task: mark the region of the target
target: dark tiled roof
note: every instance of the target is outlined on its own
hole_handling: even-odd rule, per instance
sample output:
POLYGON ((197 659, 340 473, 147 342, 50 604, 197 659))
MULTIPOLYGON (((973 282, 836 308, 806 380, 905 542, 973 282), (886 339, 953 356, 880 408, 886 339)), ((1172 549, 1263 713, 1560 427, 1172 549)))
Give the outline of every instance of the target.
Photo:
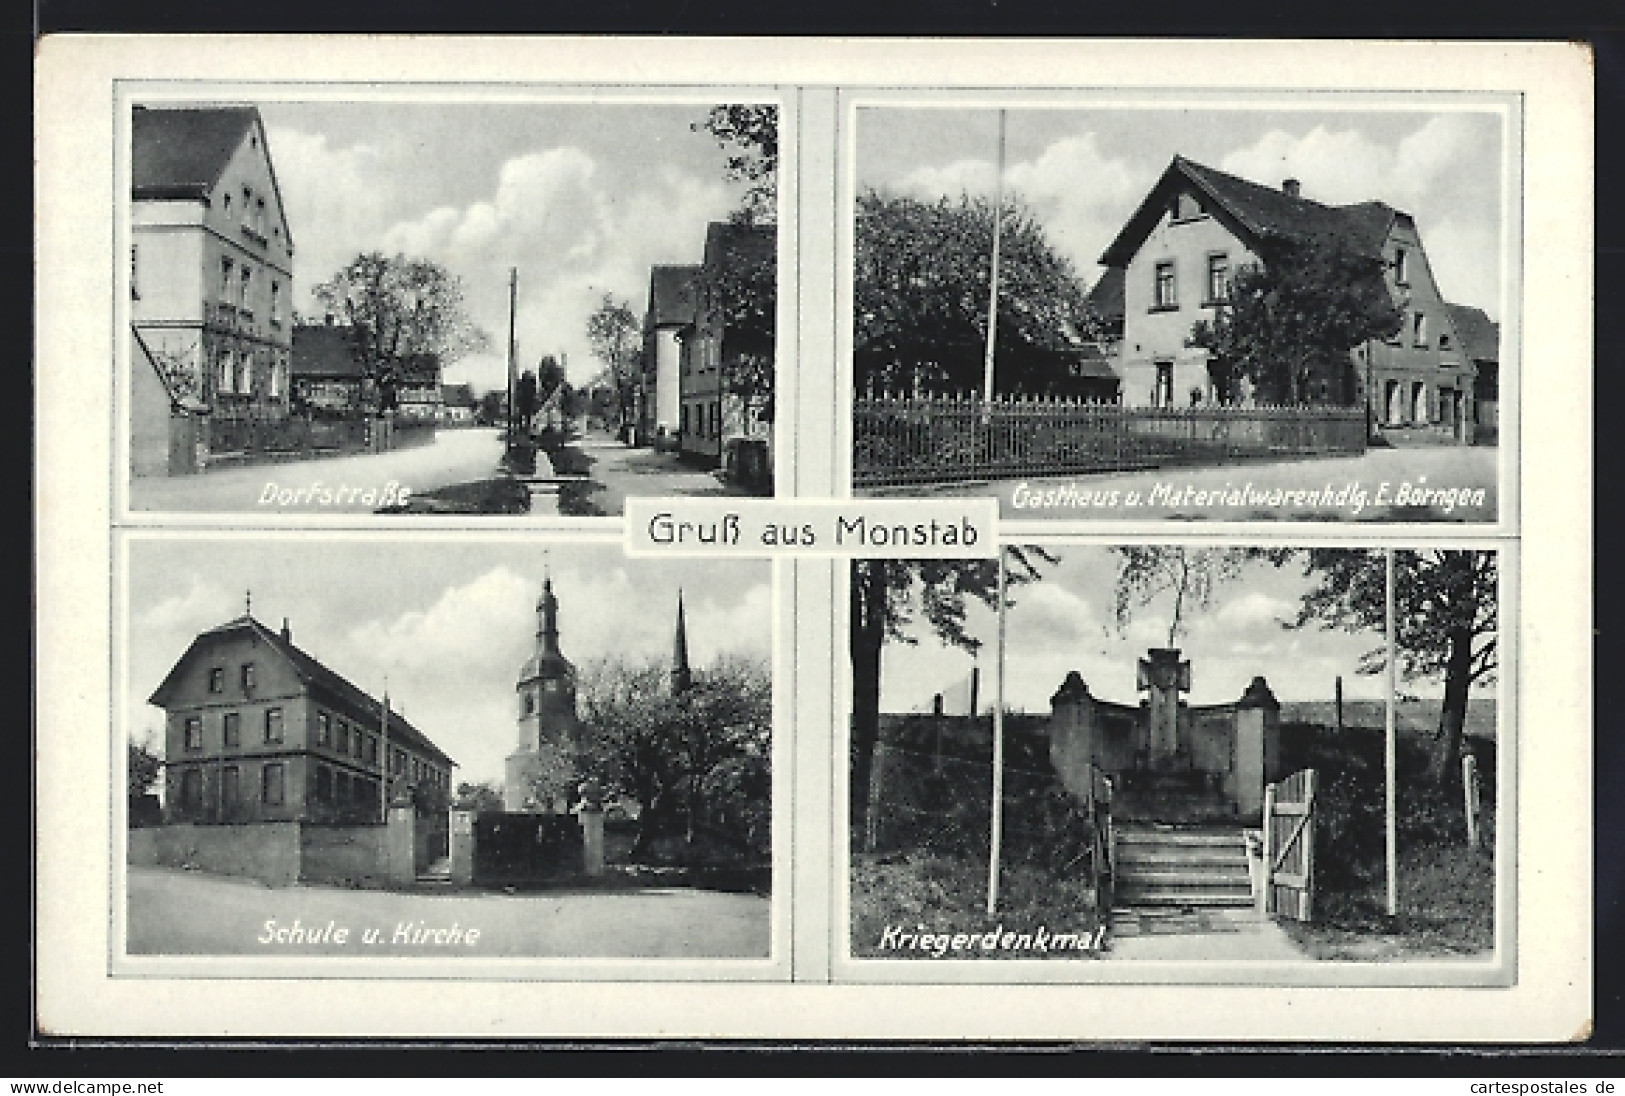
POLYGON ((349 327, 336 325, 308 325, 293 328, 290 361, 290 371, 293 376, 360 380, 363 375, 363 368, 351 345, 349 327))
POLYGON ((1100 317, 1109 320, 1121 320, 1125 315, 1124 292, 1125 269, 1121 267, 1108 267, 1089 292, 1088 300, 1100 317))
POLYGON ((204 197, 220 177, 230 159, 259 116, 254 107, 230 107, 155 109, 137 106, 132 113, 132 185, 135 198, 204 197))
POLYGON ((1450 317, 1467 358, 1477 361, 1499 361, 1499 325, 1492 322, 1484 311, 1474 306, 1448 304, 1450 317))
MULTIPOLYGON (((360 720, 376 719, 381 711, 381 703, 343 677, 250 616, 244 616, 201 633, 148 701, 162 707, 177 672, 188 660, 189 656, 211 637, 247 630, 288 660, 301 680, 314 691, 321 691, 338 706, 345 708, 348 717, 360 720)), ((425 754, 451 764, 453 760, 400 714, 392 711, 388 728, 392 738, 409 744, 425 754)))
POLYGON ((414 354, 400 361, 396 371, 396 376, 399 381, 408 384, 416 384, 439 385, 441 374, 440 362, 437 356, 430 354, 414 354))
POLYGON ((1101 258, 1102 265, 1124 267, 1159 219, 1169 197, 1185 180, 1208 199, 1209 210, 1252 240, 1287 239, 1311 243, 1327 243, 1338 239, 1357 252, 1379 255, 1395 216, 1403 216, 1383 202, 1373 201, 1344 206, 1330 206, 1226 173, 1176 155, 1168 168, 1101 258))
POLYGON ((649 327, 680 326, 694 322, 696 310, 695 282, 702 269, 697 265, 659 265, 652 267, 648 319, 649 327))

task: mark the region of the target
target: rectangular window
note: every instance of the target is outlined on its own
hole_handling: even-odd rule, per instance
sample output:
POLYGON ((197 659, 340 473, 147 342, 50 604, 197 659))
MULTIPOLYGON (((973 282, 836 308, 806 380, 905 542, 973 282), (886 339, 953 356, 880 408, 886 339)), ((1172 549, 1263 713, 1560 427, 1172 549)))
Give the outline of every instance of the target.
POLYGON ((273 280, 270 287, 270 297, 269 320, 274 325, 280 325, 281 319, 281 290, 280 283, 273 280))
POLYGON ((1153 401, 1154 406, 1163 407, 1171 407, 1173 402, 1173 363, 1169 361, 1159 361, 1155 363, 1156 374, 1153 401))
POLYGON ((1418 348, 1425 348, 1429 345, 1427 336, 1426 315, 1420 311, 1413 314, 1413 345, 1418 348))
POLYGON ((1418 425, 1425 424, 1429 421, 1427 393, 1426 386, 1423 382, 1414 382, 1412 386, 1411 409, 1411 422, 1418 425))
POLYGON ((223 668, 218 667, 210 669, 209 680, 209 692, 216 694, 223 693, 224 687, 225 672, 223 668))
POLYGON ((350 728, 347 722, 341 719, 337 722, 337 734, 335 747, 338 753, 347 755, 349 751, 350 728))
POLYGON ((316 771, 315 798, 318 803, 331 803, 333 798, 333 773, 327 766, 318 766, 316 771))
POLYGON ((223 725, 223 734, 224 744, 229 747, 237 747, 241 745, 241 720, 240 713, 234 712, 224 714, 223 725))
POLYGON ((188 751, 201 751, 203 746, 202 739, 202 722, 201 717, 188 717, 184 721, 183 738, 183 748, 188 751))
POLYGON ((398 774, 404 772, 405 768, 406 759, 404 751, 398 749, 392 750, 391 767, 391 771, 398 774))
POLYGON ((251 290, 252 270, 245 264, 241 269, 239 307, 243 312, 251 314, 252 298, 251 290))
POLYGON ((1156 263, 1155 269, 1155 309, 1174 309, 1178 308, 1174 263, 1170 261, 1156 263))
POLYGON ((1408 253, 1406 248, 1396 248, 1393 266, 1396 285, 1405 286, 1409 284, 1408 269, 1408 253))
POLYGON ((350 798, 350 780, 347 774, 341 772, 336 775, 336 786, 335 791, 336 801, 341 804, 347 803, 350 798))
POLYGON ((1223 301, 1228 293, 1228 257, 1223 252, 1208 255, 1207 262, 1207 293, 1205 303, 1210 304, 1223 301))
POLYGON ((358 759, 363 758, 365 751, 365 740, 366 736, 361 729, 357 726, 353 740, 353 756, 358 759))
POLYGON ((325 747, 331 745, 332 728, 330 714, 321 710, 317 715, 317 745, 325 747))
POLYGON ((372 735, 368 735, 366 742, 365 760, 369 763, 376 764, 378 760, 378 738, 372 735))
POLYGON ((281 708, 271 708, 265 712, 265 743, 282 743, 284 739, 283 726, 283 713, 281 708))
POLYGON ((251 663, 241 665, 240 674, 241 689, 244 695, 252 695, 255 685, 255 666, 251 663))
POLYGON ((255 230, 263 237, 264 231, 266 216, 266 202, 262 199, 256 199, 255 207, 254 224, 255 230))
POLYGON ((197 769, 187 769, 182 773, 180 795, 182 806, 194 811, 202 805, 202 772, 197 769))
POLYGON ((234 265, 231 259, 227 258, 222 260, 221 271, 220 301, 225 304, 232 304, 235 284, 233 277, 234 265))
POLYGON ((236 766, 231 766, 222 769, 222 806, 229 812, 240 806, 241 802, 240 771, 236 766))
POLYGON ((266 764, 262 771, 262 801, 268 805, 280 805, 284 803, 284 765, 280 763, 266 764))

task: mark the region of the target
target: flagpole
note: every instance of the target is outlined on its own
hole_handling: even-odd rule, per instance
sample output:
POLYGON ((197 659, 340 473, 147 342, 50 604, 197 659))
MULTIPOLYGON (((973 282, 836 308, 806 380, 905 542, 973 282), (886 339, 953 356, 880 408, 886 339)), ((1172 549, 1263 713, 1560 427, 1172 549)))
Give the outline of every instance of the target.
POLYGON ((1385 831, 1387 886, 1386 902, 1388 916, 1397 915, 1397 838, 1396 813, 1396 711, 1396 645, 1395 628, 1396 606, 1394 549, 1385 548, 1385 630, 1386 652, 1385 784, 1385 831))
POLYGON ((997 596, 998 623, 995 677, 995 704, 993 716, 992 785, 990 855, 987 913, 990 917, 996 913, 999 889, 1003 823, 1004 755, 1003 726, 1006 617, 1006 569, 1003 546, 998 549, 997 596))
POLYGON ((983 390, 984 406, 991 404, 994 393, 994 368, 1002 229, 1002 203, 1006 150, 1006 113, 1002 108, 998 115, 998 141, 993 230, 987 334, 984 358, 984 381, 983 390))

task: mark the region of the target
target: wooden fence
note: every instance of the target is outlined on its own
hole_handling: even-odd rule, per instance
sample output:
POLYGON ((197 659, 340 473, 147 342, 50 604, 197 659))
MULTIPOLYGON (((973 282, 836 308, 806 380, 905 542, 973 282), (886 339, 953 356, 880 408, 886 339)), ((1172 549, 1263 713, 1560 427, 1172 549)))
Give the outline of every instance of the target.
POLYGON ((1314 862, 1314 810, 1316 791, 1316 771, 1306 768, 1277 783, 1266 785, 1263 815, 1264 835, 1264 909, 1271 916, 1307 921, 1313 918, 1315 881, 1314 862))
POLYGON ((1363 408, 1307 406, 1260 406, 1138 407, 1048 398, 912 397, 869 396, 855 399, 853 481, 858 487, 939 483, 1136 469, 1188 464, 1219 464, 1242 459, 1364 453, 1367 420, 1363 408))

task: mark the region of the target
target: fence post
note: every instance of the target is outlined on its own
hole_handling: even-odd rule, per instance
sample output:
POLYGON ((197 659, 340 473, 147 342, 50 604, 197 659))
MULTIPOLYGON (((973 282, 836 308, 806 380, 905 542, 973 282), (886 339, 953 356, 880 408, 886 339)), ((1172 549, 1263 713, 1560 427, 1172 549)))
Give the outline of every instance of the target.
POLYGON ((1261 891, 1259 901, 1259 912, 1267 916, 1274 912, 1272 878, 1275 853, 1273 842, 1273 819, 1277 785, 1266 783, 1262 813, 1262 854, 1261 891))
POLYGON ((1477 849, 1480 845, 1479 825, 1480 791, 1475 756, 1467 752, 1462 758, 1464 808, 1466 821, 1467 841, 1469 848, 1477 849))

